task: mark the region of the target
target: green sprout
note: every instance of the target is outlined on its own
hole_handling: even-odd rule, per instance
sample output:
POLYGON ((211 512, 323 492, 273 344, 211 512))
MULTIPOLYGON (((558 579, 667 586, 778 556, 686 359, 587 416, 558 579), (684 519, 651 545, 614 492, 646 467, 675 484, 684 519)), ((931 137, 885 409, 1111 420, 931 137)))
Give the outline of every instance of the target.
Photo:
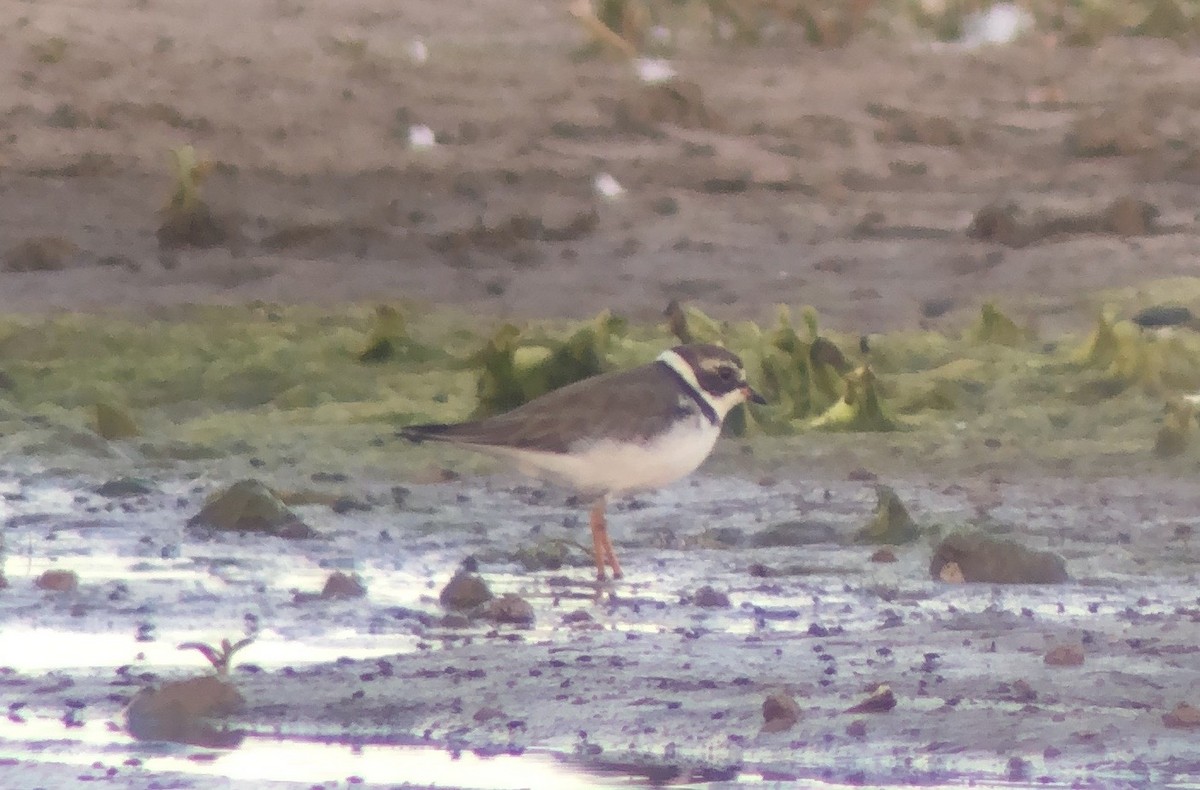
POLYGON ((219 650, 205 643, 193 642, 183 643, 177 646, 179 650, 198 650, 211 663, 216 672, 217 676, 224 678, 228 677, 233 656, 239 651, 253 642, 253 638, 245 638, 235 643, 231 643, 229 639, 221 639, 219 650))

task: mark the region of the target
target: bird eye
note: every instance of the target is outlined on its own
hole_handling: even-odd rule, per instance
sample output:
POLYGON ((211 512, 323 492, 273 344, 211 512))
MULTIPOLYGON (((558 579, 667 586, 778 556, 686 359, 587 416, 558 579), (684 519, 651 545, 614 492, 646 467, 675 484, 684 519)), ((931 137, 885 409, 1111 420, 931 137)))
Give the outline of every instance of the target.
POLYGON ((718 368, 717 373, 718 377, 723 381, 732 381, 735 377, 735 372, 733 368, 728 366, 722 366, 718 368))

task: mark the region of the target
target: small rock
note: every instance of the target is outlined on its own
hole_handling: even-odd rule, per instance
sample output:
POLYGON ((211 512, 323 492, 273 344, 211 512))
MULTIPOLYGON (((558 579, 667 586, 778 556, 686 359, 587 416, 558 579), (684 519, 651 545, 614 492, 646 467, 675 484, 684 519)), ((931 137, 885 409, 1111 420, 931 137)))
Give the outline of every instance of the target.
POLYGON ((737 527, 727 526, 719 526, 705 529, 699 537, 699 543, 704 546, 737 547, 743 544, 745 536, 743 530, 737 527))
POLYGON ((1193 729, 1200 728, 1200 709, 1181 702, 1170 712, 1162 716, 1162 721, 1166 727, 1179 729, 1193 729))
POLYGON ((491 707, 482 707, 473 714, 473 721, 481 723, 494 719, 499 718, 503 718, 507 715, 499 708, 491 707))
POLYGON ((457 481, 461 478, 461 474, 453 470, 439 466, 431 466, 413 473, 412 482, 419 484, 433 484, 448 483, 457 481))
POLYGON ((1065 644, 1053 647, 1044 655, 1044 663, 1049 666, 1081 666, 1084 662, 1084 651, 1080 645, 1072 644, 1065 644))
POLYGON ((374 508, 370 503, 350 496, 340 496, 332 502, 330 506, 332 511, 340 515, 355 511, 362 512, 368 512, 374 508))
POLYGON ((951 580, 960 576, 965 582, 1003 584, 1045 584, 1066 582, 1069 578, 1062 558, 1050 552, 1030 550, 1010 541, 998 540, 977 532, 959 532, 947 536, 934 551, 930 566, 930 574, 933 579, 951 580), (948 579, 943 576, 952 563, 958 570, 948 579))
POLYGON ((1029 683, 1023 679, 1019 679, 1010 685, 1006 683, 1001 684, 997 691, 997 696, 1001 699, 1008 701, 1024 703, 1031 703, 1037 700, 1037 693, 1029 683))
POLYGON ((483 618, 491 622, 499 624, 511 624, 526 627, 531 627, 535 620, 535 614, 532 605, 518 595, 511 593, 506 593, 489 601, 484 605, 480 613, 483 618))
POLYGON ((838 534, 836 528, 829 523, 805 520, 790 520, 769 526, 751 536, 751 544, 756 547, 791 547, 838 542, 838 534))
POLYGON ((1028 760, 1018 756, 1013 756, 1008 761, 1007 766, 1006 779, 1011 782, 1028 782, 1030 778, 1030 764, 1028 760))
POLYGON ((49 591, 70 593, 77 591, 79 584, 78 576, 74 571, 58 569, 44 571, 35 581, 35 586, 40 589, 49 591))
POLYGON ((867 729, 866 722, 861 719, 856 719, 849 724, 846 729, 846 734, 852 737, 859 738, 864 738, 867 733, 867 729))
POLYGON ((944 315, 952 309, 955 305, 955 299, 952 297, 933 297, 922 300, 920 308, 922 315, 927 318, 938 318, 944 315))
POLYGON ((652 211, 661 216, 672 216, 678 213, 679 207, 678 201, 674 197, 668 196, 664 196, 656 199, 652 202, 651 207, 652 211))
POLYGON ((1135 324, 1145 329, 1153 329, 1192 324, 1196 320, 1189 307, 1178 305, 1155 305, 1143 309, 1136 313, 1130 320, 1135 324))
POLYGON ((1020 247, 1028 241, 1028 232, 1021 226, 1019 209, 1014 203, 987 205, 977 212, 967 230, 967 235, 971 238, 983 241, 991 241, 1012 247, 1020 247))
POLYGON ((321 593, 321 597, 325 599, 343 598, 359 598, 366 596, 366 587, 356 574, 349 574, 339 571, 335 571, 328 577, 321 593))
POLYGON ((298 518, 272 490, 258 480, 246 479, 235 483, 225 490, 210 497, 202 509, 187 522, 187 527, 192 530, 205 530, 243 532, 261 532, 285 538, 310 538, 316 536, 316 532, 298 518))
POLYGON ((1151 204, 1128 196, 1121 196, 1114 200, 1103 212, 1103 223, 1106 230, 1124 237, 1146 235, 1154 229, 1154 221, 1159 215, 1158 209, 1151 204))
POLYGON ((4 256, 3 269, 12 272, 55 271, 67 268, 79 252, 78 246, 66 239, 59 237, 47 236, 27 239, 10 248, 4 256))
POLYGON ((659 124, 667 124, 685 128, 711 128, 719 124, 718 119, 705 105, 700 86, 694 82, 675 78, 662 82, 639 85, 635 93, 620 101, 615 108, 614 119, 619 128, 644 133, 653 132, 659 124))
POLYGON ((139 478, 119 477, 105 482, 95 489, 96 494, 109 498, 119 498, 148 495, 153 491, 152 485, 148 482, 139 478))
POLYGON ((533 572, 546 570, 553 571, 572 566, 580 566, 590 563, 590 560, 582 556, 572 544, 566 541, 551 539, 542 539, 533 543, 520 545, 511 555, 511 559, 526 570, 533 572))
POLYGON ((232 715, 244 708, 244 698, 228 679, 210 675, 168 683, 157 689, 147 688, 136 694, 125 711, 128 732, 138 740, 168 741, 217 748, 230 748, 237 745, 243 738, 241 733, 216 729, 209 721, 208 717, 232 715))
POLYGON ((896 698, 888 685, 880 683, 867 698, 844 711, 846 713, 881 713, 891 711, 896 705, 896 698))
POLYGON ((692 597, 692 603, 696 606, 703 608, 728 608, 730 605, 730 600, 727 594, 717 590, 711 586, 705 585, 695 591, 692 597))
POLYGON ((751 181, 748 175, 739 174, 731 177, 713 177, 704 180, 701 186, 703 191, 715 194, 738 194, 747 191, 751 185, 751 181))
POLYGON ((893 563, 897 562, 897 558, 894 552, 888 548, 880 548, 873 553, 870 558, 870 561, 874 563, 893 563))
POLYGON ((439 601, 444 608, 455 611, 468 611, 480 606, 493 598, 492 593, 482 578, 477 574, 465 569, 459 569, 442 590, 439 595, 439 601))
POLYGON ((764 721, 762 731, 769 733, 780 732, 790 729, 801 718, 801 710, 794 697, 782 691, 776 691, 767 696, 762 705, 762 710, 764 721))

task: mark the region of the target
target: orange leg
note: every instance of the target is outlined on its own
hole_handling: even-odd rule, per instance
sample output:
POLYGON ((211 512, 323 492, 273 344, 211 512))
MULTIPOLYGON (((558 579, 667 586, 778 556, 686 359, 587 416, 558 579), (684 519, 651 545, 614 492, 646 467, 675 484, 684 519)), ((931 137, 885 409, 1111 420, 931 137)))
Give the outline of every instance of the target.
POLYGON ((602 498, 593 505, 590 514, 590 525, 592 534, 594 559, 597 569, 597 579, 602 581, 606 579, 606 565, 611 567, 614 579, 620 579, 623 574, 619 563, 615 555, 608 533, 605 515, 606 499, 602 498))

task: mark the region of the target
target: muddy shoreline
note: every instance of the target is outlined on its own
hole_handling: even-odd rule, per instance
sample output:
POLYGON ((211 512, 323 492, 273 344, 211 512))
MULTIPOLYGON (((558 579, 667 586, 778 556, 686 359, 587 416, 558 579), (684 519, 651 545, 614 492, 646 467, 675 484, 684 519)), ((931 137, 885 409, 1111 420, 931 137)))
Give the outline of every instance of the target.
POLYGON ((839 48, 813 47, 799 27, 775 25, 753 47, 717 39, 696 18, 671 19, 674 88, 643 85, 624 61, 584 56, 580 28, 560 4, 345 1, 333 4, 97 0, 89 5, 47 0, 0 7, 0 206, 0 553, 7 588, 0 590, 0 783, 34 787, 105 781, 133 788, 388 785, 610 787, 674 781, 844 785, 1160 787, 1200 783, 1193 733, 1163 720, 1181 703, 1199 704, 1195 446, 1155 456, 1166 400, 1200 387, 1200 340, 1126 335, 1135 354, 1078 360, 1100 323, 1160 303, 1200 306, 1195 268, 1200 68, 1194 46, 1141 37, 1109 37, 1083 48, 1038 33, 1000 47, 943 46, 872 27, 839 48), (822 330, 849 351, 863 334, 905 431, 875 435, 788 431, 724 442, 697 478, 613 509, 613 536, 630 578, 599 590, 591 583, 579 514, 563 493, 531 486, 486 463, 395 445, 396 425, 466 416, 475 406, 470 354, 505 321, 558 334, 607 310, 631 320, 611 365, 674 341, 661 322, 672 298, 724 320, 774 326, 779 305, 814 307, 822 330), (948 584, 929 579, 933 533, 880 564, 849 539, 871 515, 876 480, 892 485, 924 528, 975 527, 1064 557, 1071 582, 1038 587, 948 584), (218 749, 130 740, 121 710, 138 689, 212 672, 202 656, 177 644, 249 637, 231 673, 247 707, 219 722, 241 745, 218 749), (211 492, 251 476, 306 500, 296 510, 323 538, 199 537, 184 528, 211 492), (448 619, 437 593, 468 555, 495 592, 519 594, 534 610, 532 629, 448 619), (196 247, 160 232, 180 179, 171 167, 188 145, 204 164, 198 188, 220 231, 196 247), (359 364, 377 305, 396 308, 436 360, 359 364), (1021 338, 1009 345, 969 337, 989 302, 1015 321, 1021 338), (800 718, 787 731, 763 732, 763 700, 780 690, 794 697, 800 718), (101 401, 139 423, 141 437, 102 440, 95 425, 101 401), (365 597, 330 601, 318 594, 334 570, 362 577, 365 597), (845 713, 883 682, 897 698, 890 713, 845 713), (550 544, 562 550, 562 568, 528 567, 513 552, 550 544), (806 524, 811 543, 757 546, 775 525, 806 524), (40 590, 34 583, 48 569, 76 572, 75 591, 40 590), (1061 647, 1083 656, 1073 667, 1045 663, 1061 647), (435 145, 412 145, 423 126, 435 145))
MULTIPOLYGON (((204 786, 204 777, 122 763, 160 750, 108 729, 140 686, 201 673, 203 662, 173 650, 175 642, 255 635, 232 675, 248 706, 222 725, 249 735, 233 753, 277 743, 354 744, 398 759, 384 782, 404 781, 403 756, 415 747, 515 758, 553 755, 560 770, 586 786, 692 777, 692 781, 820 781, 841 784, 1162 786, 1197 780, 1188 731, 1165 727, 1162 716, 1197 691, 1194 550, 1174 529, 1195 522, 1196 494, 1182 481, 1028 481, 994 486, 982 514, 969 492, 954 485, 896 484, 922 525, 975 522, 1066 557, 1072 582, 1045 586, 948 585, 928 580, 929 542, 898 549, 894 565, 871 563, 869 547, 846 545, 871 512, 874 494, 862 482, 760 482, 705 475, 614 512, 614 539, 630 572, 627 580, 596 588, 583 550, 561 570, 529 571, 513 562, 514 550, 545 539, 578 540, 578 514, 560 494, 504 480, 409 486, 405 500, 339 516, 322 505, 297 510, 326 537, 303 542, 261 537, 194 538, 183 529, 207 486, 159 486, 154 494, 112 503, 52 475, 6 475, 6 619, 35 645, 38 631, 77 634, 81 645, 110 643, 113 666, 66 666, 47 672, 6 650, 3 680, 10 703, 3 760, 17 776, 60 775, 63 744, 74 743, 135 788, 170 775, 187 786, 204 786), (494 592, 514 592, 534 605, 533 628, 447 622, 436 593, 465 556, 474 556, 494 592), (756 536, 795 518, 829 529, 837 536, 809 545, 755 548, 756 536), (307 600, 295 593, 317 590, 332 568, 360 574, 369 594, 353 601, 307 600), (787 732, 763 733, 762 699, 780 689, 798 699, 802 718, 787 732), (82 587, 65 596, 33 589, 32 580, 47 567, 77 568, 82 587), (879 683, 888 683, 899 702, 891 713, 846 714, 879 683), (1056 645, 1082 646, 1083 666, 1048 666, 1043 656, 1056 645), (704 584, 729 595, 729 606, 700 607, 691 596, 704 584), (747 571, 756 562, 780 573, 764 579, 747 571)), ((385 502, 389 490, 354 481, 363 499, 385 502)), ((210 771, 237 760, 217 752, 204 760, 210 771)), ((309 783, 339 779, 314 768, 309 783)), ((460 786, 489 786, 485 773, 460 786)))

